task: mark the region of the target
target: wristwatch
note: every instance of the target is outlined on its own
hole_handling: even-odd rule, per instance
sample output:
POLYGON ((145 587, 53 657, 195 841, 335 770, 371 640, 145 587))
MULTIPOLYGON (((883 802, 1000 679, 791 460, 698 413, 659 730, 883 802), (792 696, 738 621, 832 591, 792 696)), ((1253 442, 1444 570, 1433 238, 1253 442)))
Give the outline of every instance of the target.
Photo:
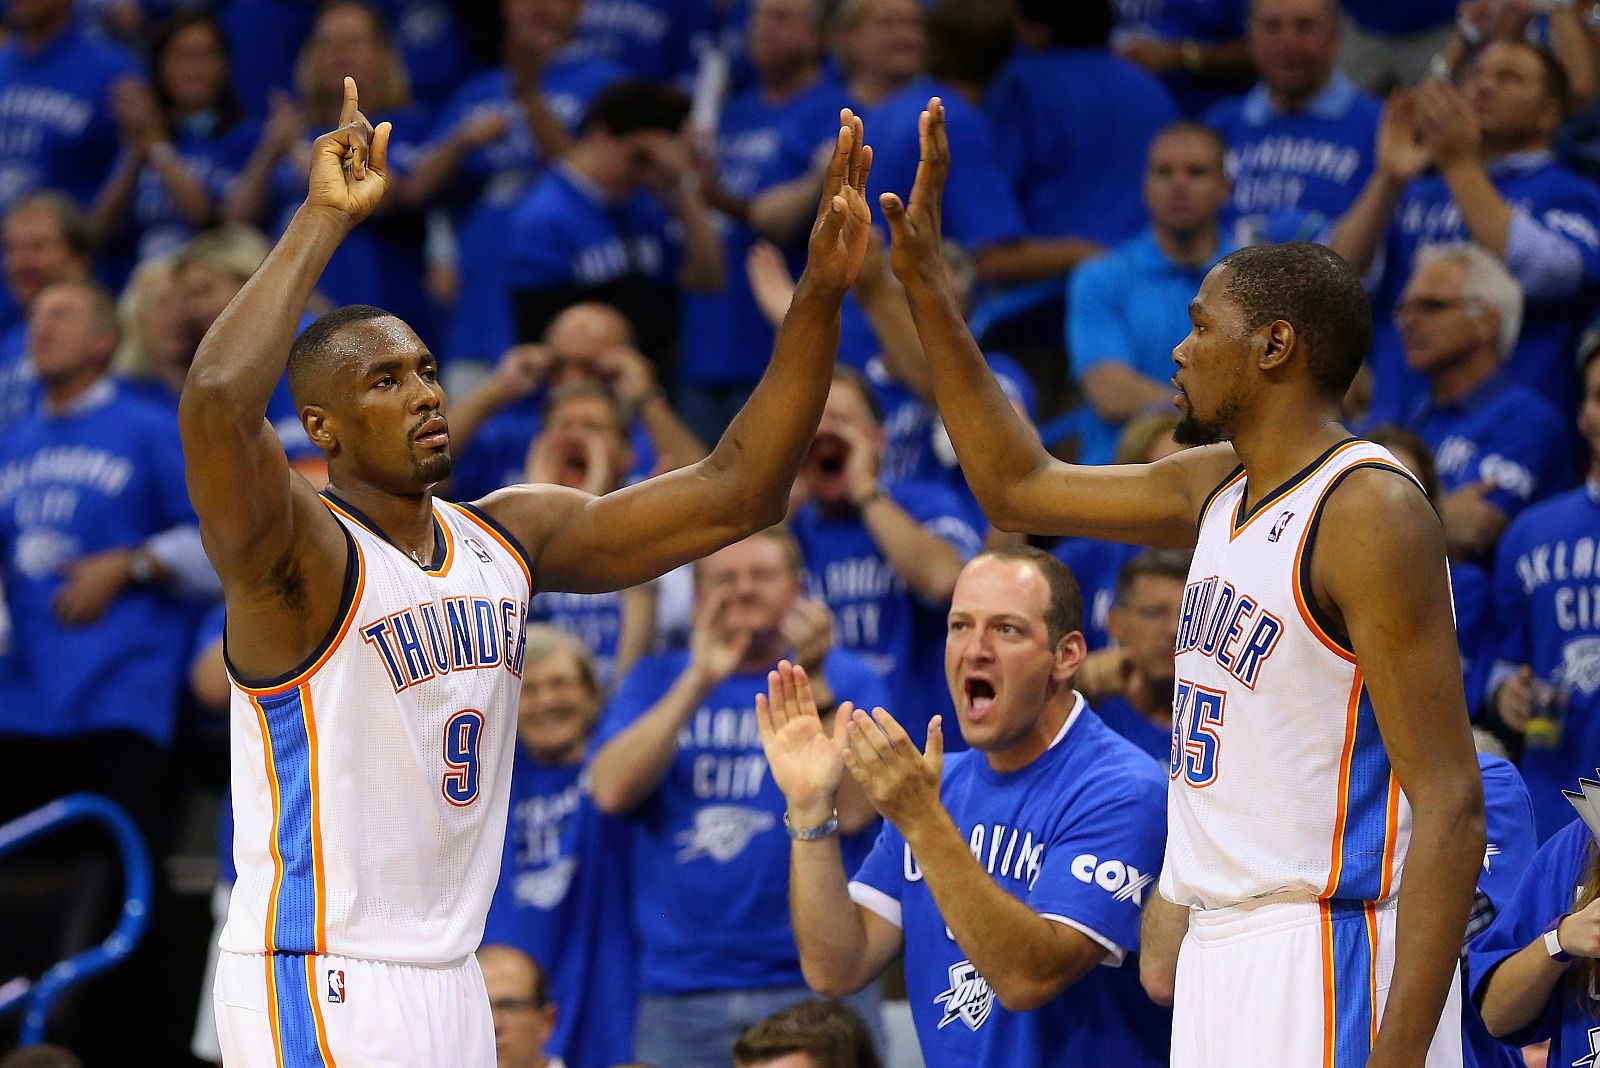
POLYGON ((1572 913, 1567 913, 1551 921, 1545 930, 1543 937, 1546 950, 1552 960, 1561 963, 1568 963, 1573 959, 1571 954, 1563 949, 1558 936, 1559 926, 1572 913))
POLYGON ((155 559, 145 547, 141 546, 132 551, 129 558, 128 571, 130 580, 137 585, 147 585, 153 582, 157 576, 157 565, 155 559))
POLYGON ((787 811, 784 815, 785 830, 790 838, 796 841, 813 841, 836 834, 839 828, 838 816, 836 808, 830 817, 823 823, 814 827, 802 829, 795 828, 790 822, 787 811))

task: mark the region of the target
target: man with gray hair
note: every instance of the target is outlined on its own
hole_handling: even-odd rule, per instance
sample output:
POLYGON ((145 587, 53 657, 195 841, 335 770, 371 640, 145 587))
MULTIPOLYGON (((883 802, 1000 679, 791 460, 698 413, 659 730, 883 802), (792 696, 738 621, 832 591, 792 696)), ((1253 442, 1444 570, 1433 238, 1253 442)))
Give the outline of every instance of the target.
POLYGON ((1426 378, 1429 395, 1410 412, 1404 424, 1419 434, 1434 452, 1440 480, 1440 504, 1451 554, 1456 559, 1477 559, 1490 552, 1510 518, 1523 507, 1573 483, 1564 421, 1550 400, 1502 372, 1502 360, 1517 345, 1524 305, 1522 289, 1501 261, 1474 244, 1452 243, 1423 247, 1395 312, 1408 368, 1426 378))

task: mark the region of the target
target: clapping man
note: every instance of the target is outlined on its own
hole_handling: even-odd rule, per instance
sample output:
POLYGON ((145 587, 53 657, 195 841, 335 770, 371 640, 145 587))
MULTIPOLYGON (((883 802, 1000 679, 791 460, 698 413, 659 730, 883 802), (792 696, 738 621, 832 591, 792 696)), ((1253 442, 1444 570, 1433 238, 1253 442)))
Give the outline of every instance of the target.
POLYGON ((1139 912, 1152 886, 1164 846, 1164 775, 1157 765, 1099 721, 1070 683, 1084 656, 1081 595, 1066 566, 1035 548, 984 551, 961 571, 949 611, 944 671, 969 751, 945 757, 941 718, 931 720, 923 753, 888 711, 840 704, 833 738, 827 734, 805 671, 783 664, 768 676, 769 696, 757 696, 757 716, 774 779, 783 791, 791 846, 791 912, 806 980, 819 994, 840 996, 866 987, 904 951, 907 989, 924 1057, 930 1068, 1019 1065, 1166 1064, 1167 1018, 1146 999, 1126 955, 1136 951, 1139 912), (836 835, 836 800, 847 769, 888 823, 852 879, 836 835))

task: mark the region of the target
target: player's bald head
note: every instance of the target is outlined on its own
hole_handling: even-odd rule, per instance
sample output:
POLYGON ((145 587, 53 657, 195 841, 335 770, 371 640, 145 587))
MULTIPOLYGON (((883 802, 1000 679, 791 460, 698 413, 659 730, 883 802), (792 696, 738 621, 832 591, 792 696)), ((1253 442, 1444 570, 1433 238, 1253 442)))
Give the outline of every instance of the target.
POLYGON ((368 305, 349 305, 320 316, 295 339, 290 351, 287 370, 291 394, 297 410, 309 405, 324 405, 340 396, 339 372, 353 368, 377 352, 422 345, 414 332, 401 320, 386 310, 368 305))

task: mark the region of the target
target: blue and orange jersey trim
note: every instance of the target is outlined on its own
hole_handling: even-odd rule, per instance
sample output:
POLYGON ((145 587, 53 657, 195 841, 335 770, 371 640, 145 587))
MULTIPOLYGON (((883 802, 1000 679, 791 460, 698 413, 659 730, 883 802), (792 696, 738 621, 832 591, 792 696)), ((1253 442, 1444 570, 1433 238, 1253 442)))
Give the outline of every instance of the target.
POLYGON ((1356 656, 1351 641, 1331 619, 1315 597, 1311 579, 1311 561, 1315 540, 1326 503, 1336 488, 1353 472, 1365 469, 1378 469, 1396 472, 1413 485, 1417 485, 1415 478, 1405 468, 1394 462, 1375 458, 1353 463, 1329 482, 1312 506, 1299 542, 1294 563, 1293 594, 1300 617, 1312 634, 1331 652, 1352 664, 1356 663, 1356 656))
POLYGON ((1390 893, 1398 835, 1399 791, 1362 674, 1357 667, 1347 701, 1345 733, 1341 750, 1328 880, 1319 898, 1383 901, 1390 893))
POLYGON ((1378 929, 1375 903, 1365 901, 1327 900, 1319 903, 1323 992, 1322 1006, 1323 1036, 1322 1068, 1361 1068, 1367 1064, 1378 1029, 1377 984, 1378 929))
POLYGON ((1196 530, 1203 528, 1207 516, 1213 504, 1219 496, 1241 481, 1246 477, 1245 469, 1241 463, 1233 469, 1226 478, 1209 492, 1202 502, 1197 517, 1196 530))
POLYGON ((1298 488, 1347 451, 1364 443, 1358 439, 1351 438, 1335 444, 1301 470, 1246 509, 1244 497, 1240 498, 1230 524, 1229 541, 1234 540, 1275 504, 1298 488))
POLYGON ((510 552, 521 568, 529 582, 530 598, 534 591, 533 559, 517 538, 505 527, 476 505, 463 503, 441 502, 454 510, 481 529, 510 552))
MULTIPOLYGON (((434 502, 434 513, 432 517, 435 540, 435 547, 432 564, 420 567, 421 572, 436 578, 443 578, 448 575, 455 558, 454 540, 450 535, 446 525, 440 521, 437 512, 438 502, 434 502)), ((384 542, 406 557, 408 562, 414 563, 410 555, 401 550, 385 532, 356 508, 325 491, 321 494, 324 502, 334 513, 384 542)))
POLYGON ((265 958, 268 1011, 277 1068, 336 1068, 320 1006, 321 988, 317 980, 317 958, 313 955, 287 954, 268 954, 265 958))
POLYGON ((321 812, 319 758, 315 717, 309 682, 296 688, 270 695, 247 695, 262 731, 265 768, 272 805, 270 853, 275 868, 266 911, 265 949, 269 953, 323 953, 327 952, 325 868, 320 826, 321 812))

